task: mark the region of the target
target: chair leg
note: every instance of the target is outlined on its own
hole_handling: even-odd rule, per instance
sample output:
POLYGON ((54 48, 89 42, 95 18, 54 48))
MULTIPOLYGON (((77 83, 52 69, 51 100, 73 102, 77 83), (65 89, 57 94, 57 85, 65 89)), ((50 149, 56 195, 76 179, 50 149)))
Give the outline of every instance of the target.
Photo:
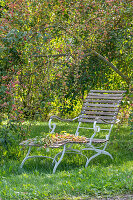
POLYGON ((54 174, 58 166, 62 160, 64 156, 66 148, 66 145, 64 145, 63 149, 62 154, 58 162, 54 159, 54 163, 56 161, 55 165, 53 169, 53 172, 54 174))
POLYGON ((97 153, 88 159, 85 165, 85 167, 87 167, 90 161, 94 158, 101 154, 104 154, 110 156, 111 159, 113 159, 112 155, 108 152, 107 151, 99 150, 101 151, 97 151, 97 153))
POLYGON ((53 159, 52 165, 53 164, 55 163, 53 162, 57 162, 56 159, 58 156, 58 155, 62 154, 63 151, 62 151, 58 153, 57 153, 53 159))
POLYGON ((86 169, 88 165, 91 160, 101 154, 99 151, 98 153, 94 155, 88 159, 85 165, 85 167, 86 169))
POLYGON ((25 162, 29 157, 29 155, 31 150, 31 146, 30 145, 28 152, 26 156, 23 160, 20 166, 20 168, 22 168, 25 162))
POLYGON ((57 163, 56 159, 55 161, 54 158, 47 156, 37 155, 29 156, 31 150, 31 146, 30 145, 28 152, 26 156, 22 162, 20 166, 20 168, 22 168, 26 160, 28 160, 30 158, 49 158, 53 160, 54 160, 54 161, 56 165, 57 163))
POLYGON ((102 151, 101 154, 104 154, 110 156, 111 159, 113 159, 112 155, 108 152, 106 151, 102 151))

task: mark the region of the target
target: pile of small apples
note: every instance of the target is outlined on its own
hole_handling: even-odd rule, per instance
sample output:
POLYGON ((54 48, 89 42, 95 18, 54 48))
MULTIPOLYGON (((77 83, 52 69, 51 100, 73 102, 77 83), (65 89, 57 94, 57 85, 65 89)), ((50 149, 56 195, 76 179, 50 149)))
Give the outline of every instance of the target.
MULTIPOLYGON (((37 136, 34 138, 32 140, 33 143, 43 147, 46 148, 53 145, 54 144, 64 143, 65 141, 65 143, 69 142, 67 143, 76 142, 74 143, 86 142, 87 140, 87 138, 82 136, 76 136, 72 134, 67 133, 63 131, 59 134, 60 133, 50 134, 52 133, 46 134, 46 133, 41 136, 37 136)), ((31 142, 31 138, 30 141, 28 142, 31 142)))

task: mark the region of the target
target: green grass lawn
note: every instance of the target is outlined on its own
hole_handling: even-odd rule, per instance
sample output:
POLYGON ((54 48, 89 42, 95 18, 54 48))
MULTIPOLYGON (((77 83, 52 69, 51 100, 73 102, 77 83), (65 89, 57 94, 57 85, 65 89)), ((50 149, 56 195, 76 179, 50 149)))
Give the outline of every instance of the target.
MULTIPOLYGON (((92 197, 95 199, 97 197, 106 197, 124 194, 133 194, 133 135, 130 135, 130 130, 126 125, 121 127, 115 126, 114 127, 111 134, 110 141, 108 144, 107 149, 112 155, 114 159, 112 160, 107 155, 101 155, 92 160, 87 168, 84 167, 86 160, 82 157, 78 155, 70 154, 66 154, 57 169, 56 173, 52 175, 52 160, 48 159, 42 159, 38 158, 34 159, 30 159, 26 161, 22 169, 19 168, 22 161, 27 152, 27 148, 23 148, 21 152, 22 156, 17 159, 5 161, 0 164, 0 199, 4 200, 17 199, 35 199, 39 200, 46 199, 88 199, 92 197)), ((48 123, 41 123, 37 123, 32 125, 32 129, 30 137, 34 137, 42 132, 49 132, 48 123)), ((70 133, 75 132, 78 123, 72 123, 71 125, 62 123, 58 123, 58 132, 62 130, 66 130, 70 133)), ((34 150, 36 154, 41 154, 37 147, 34 150)), ((53 150, 47 153, 51 155, 57 150, 53 150)), ((41 149, 41 153, 46 150, 41 149)), ((90 152, 86 153, 89 154, 90 152)))

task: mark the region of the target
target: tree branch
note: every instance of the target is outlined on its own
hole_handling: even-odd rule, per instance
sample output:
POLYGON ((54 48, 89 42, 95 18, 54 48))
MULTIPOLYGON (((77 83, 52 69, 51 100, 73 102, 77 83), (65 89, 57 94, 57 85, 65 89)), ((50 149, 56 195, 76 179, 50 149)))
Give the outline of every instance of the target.
POLYGON ((122 75, 124 74, 120 71, 110 62, 101 55, 95 51, 93 50, 92 49, 92 54, 95 55, 102 60, 109 66, 118 74, 127 82, 128 85, 130 82, 130 81, 129 77, 128 77, 124 75, 122 75))
POLYGON ((44 57, 48 58, 55 57, 61 57, 70 56, 70 54, 56 54, 54 55, 33 55, 30 57, 44 57))
MULTIPOLYGON (((95 51, 93 50, 89 49, 89 51, 91 50, 91 52, 90 53, 81 55, 83 57, 85 57, 93 55, 97 56, 98 58, 102 60, 109 66, 118 74, 127 82, 128 85, 130 82, 130 80, 128 76, 122 75, 124 74, 120 71, 110 62, 104 57, 95 51)), ((55 58, 54 57, 56 58, 61 57, 72 56, 72 54, 57 54, 53 55, 34 55, 30 57, 40 57, 53 58, 51 57, 55 58)), ((79 53, 74 53, 77 54, 79 53)), ((86 53, 86 50, 85 51, 86 53)), ((79 56, 80 58, 80 55, 79 56)))
MULTIPOLYGON (((101 55, 96 52, 93 50, 89 49, 88 51, 92 52, 89 54, 94 55, 95 55, 100 59, 102 60, 109 66, 118 74, 125 80, 128 85, 130 84, 130 78, 127 76, 126 76, 120 71, 110 62, 101 55)), ((63 30, 67 33, 72 36, 78 40, 83 43, 85 48, 88 49, 88 44, 84 42, 81 38, 77 38, 76 36, 71 33, 70 33, 63 27, 61 27, 62 29, 63 30)))
MULTIPOLYGON (((74 54, 56 54, 54 55, 33 55, 30 57, 44 57, 48 58, 55 57, 62 57, 71 56, 74 54)), ((82 56, 83 57, 91 56, 92 54, 93 53, 89 53, 81 55, 78 57, 82 56)), ((74 53, 75 55, 79 53, 74 53)))

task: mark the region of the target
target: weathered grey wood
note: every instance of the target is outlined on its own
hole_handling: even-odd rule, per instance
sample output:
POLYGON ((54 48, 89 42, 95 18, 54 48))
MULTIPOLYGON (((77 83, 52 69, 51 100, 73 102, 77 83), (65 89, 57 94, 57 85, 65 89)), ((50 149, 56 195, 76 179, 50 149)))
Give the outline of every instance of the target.
MULTIPOLYGON (((84 141, 68 141, 70 140, 61 141, 58 143, 53 143, 53 144, 43 148, 58 148, 68 143, 82 144, 89 143, 90 142, 90 138, 86 138, 86 140, 84 141)), ((26 144, 27 140, 22 142, 18 145, 25 146, 32 146, 39 147, 43 147, 43 146, 35 144, 36 143, 32 142, 27 145, 26 144)), ((104 143, 108 141, 107 139, 98 139, 96 138, 92 140, 92 143, 104 143)))
MULTIPOLYGON (((109 140, 103 139, 94 139, 93 138, 92 143, 104 143, 108 141, 109 140)), ((90 142, 90 139, 87 141, 90 142)))
MULTIPOLYGON (((40 144, 36 144, 34 141, 24 140, 26 141, 22 141, 19 145, 24 146, 33 146, 38 147, 42 147, 44 146, 40 144)), ((56 142, 51 145, 48 146, 50 149, 51 148, 57 148, 69 142, 67 141, 69 140, 66 140, 62 141, 56 142)), ((43 148, 46 148, 47 147, 46 145, 46 147, 43 148)))
POLYGON ((122 94, 126 92, 126 90, 90 90, 90 92, 99 93, 115 93, 118 94, 116 93, 120 94, 122 93, 122 94))
MULTIPOLYGON (((89 115, 80 115, 79 118, 86 119, 95 119, 96 117, 97 116, 89 115)), ((116 119, 116 116, 100 116, 101 119, 106 119, 111 120, 116 119)))
POLYGON ((101 117, 102 115, 109 116, 107 115, 112 116, 116 116, 117 114, 117 112, 104 112, 90 111, 81 111, 81 114, 96 115, 95 116, 99 115, 98 116, 100 115, 101 117))
POLYGON ((121 101, 119 100, 95 100, 91 98, 88 98, 84 100, 84 102, 88 102, 91 103, 89 102, 98 103, 111 103, 109 104, 115 103, 119 103, 121 101))
POLYGON ((33 141, 25 140, 26 141, 22 141, 19 145, 24 146, 35 146, 39 147, 40 145, 39 144, 35 144, 33 141))
POLYGON ((86 103, 83 105, 88 107, 89 106, 94 107, 92 106, 97 107, 105 107, 109 108, 114 107, 118 107, 120 105, 118 104, 113 105, 111 104, 96 104, 86 103))
POLYGON ((53 143, 53 144, 48 147, 50 148, 59 148, 61 146, 66 145, 64 144, 68 143, 67 139, 66 141, 63 141, 59 143, 53 143))
POLYGON ((93 110, 102 111, 106 111, 117 112, 118 110, 118 108, 104 108, 100 107, 102 108, 98 107, 83 107, 82 110, 93 110))
POLYGON ((96 96, 101 97, 99 96, 110 97, 121 97, 123 95, 121 94, 106 94, 102 93, 104 94, 94 93, 89 93, 90 96, 96 96))
MULTIPOLYGON (((81 122, 90 123, 94 123, 95 119, 91 120, 89 119, 85 119, 79 118, 79 120, 77 121, 81 122)), ((105 121, 109 124, 115 124, 115 120, 107 120, 105 121)), ((97 122, 97 123, 104 124, 106 122, 103 122, 103 121, 99 119, 97 122)))
POLYGON ((88 95, 89 96, 85 98, 88 99, 88 98, 97 99, 102 99, 115 100, 122 100, 123 97, 115 97, 109 96, 111 97, 107 96, 109 97, 106 96, 106 97, 102 95, 97 96, 95 95, 96 96, 88 95))
MULTIPOLYGON (((92 143, 104 143, 108 141, 107 139, 98 139, 96 138, 92 140, 92 143)), ((90 142, 90 138, 86 138, 86 141, 79 142, 75 141, 69 141, 69 143, 78 143, 76 144, 80 143, 82 144, 85 143, 89 143, 90 142)))

